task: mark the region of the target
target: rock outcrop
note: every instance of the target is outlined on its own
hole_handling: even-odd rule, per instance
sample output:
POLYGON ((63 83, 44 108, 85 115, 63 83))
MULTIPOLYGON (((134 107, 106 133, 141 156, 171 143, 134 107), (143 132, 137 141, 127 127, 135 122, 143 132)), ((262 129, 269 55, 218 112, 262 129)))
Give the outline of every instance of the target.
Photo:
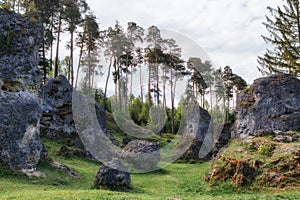
MULTIPOLYGON (((198 115, 195 113, 189 113, 188 116, 187 122, 185 126, 184 136, 191 140, 192 142, 189 147, 186 151, 181 157, 182 160, 198 160, 209 159, 209 155, 205 158, 200 158, 199 155, 200 150, 202 145, 204 141, 209 128, 211 117, 207 111, 199 107, 199 118, 200 119, 196 119, 198 115)), ((190 112, 193 112, 198 111, 198 109, 194 109, 190 112)))
POLYGON ((281 131, 285 132, 291 130, 296 131, 300 131, 300 80, 292 76, 284 74, 280 74, 258 79, 247 89, 239 94, 237 97, 236 119, 235 128, 233 134, 235 137, 244 138, 252 135, 255 136, 260 136, 263 134, 267 134, 274 131, 281 131))
POLYGON ((42 78, 38 67, 39 59, 39 47, 42 41, 43 33, 41 25, 32 23, 27 19, 22 17, 18 14, 0 9, 0 67, 0 85, 2 90, 15 92, 25 90, 39 89, 42 78))
POLYGON ((128 162, 130 167, 134 170, 139 171, 153 171, 158 169, 158 163, 160 160, 160 144, 157 142, 150 142, 142 140, 134 140, 130 142, 123 148, 122 158, 123 156, 124 160, 128 162))
MULTIPOLYGON (((43 100, 43 111, 41 121, 41 136, 52 139, 61 141, 62 140, 69 146, 76 146, 79 150, 74 151, 74 156, 87 157, 92 157, 85 148, 81 141, 76 128, 75 122, 73 117, 72 104, 72 100, 73 88, 65 77, 60 74, 57 78, 51 79, 47 79, 46 83, 40 93, 40 95, 43 100)), ((117 144, 117 142, 112 135, 106 130, 105 123, 105 112, 103 108, 97 104, 95 104, 95 110, 98 121, 100 126, 110 140, 117 144)), ((71 153, 71 151, 67 151, 67 155, 71 153)), ((64 152, 61 153, 64 155, 64 152)))
POLYGON ((128 190, 132 189, 131 185, 131 181, 130 174, 129 172, 120 171, 116 169, 122 168, 126 168, 120 161, 115 159, 109 163, 108 162, 108 166, 103 166, 105 165, 100 166, 94 181, 94 187, 98 189, 120 190, 128 190))
POLYGON ((39 71, 38 66, 39 59, 38 54, 39 46, 42 40, 42 27, 38 24, 33 23, 17 14, 11 12, 0 10, 0 76, 0 161, 9 167, 14 170, 21 171, 28 175, 41 175, 36 170, 36 166, 40 158, 43 147, 39 137, 39 120, 41 112, 41 104, 40 100, 34 92, 38 90, 41 84, 42 78, 39 71))

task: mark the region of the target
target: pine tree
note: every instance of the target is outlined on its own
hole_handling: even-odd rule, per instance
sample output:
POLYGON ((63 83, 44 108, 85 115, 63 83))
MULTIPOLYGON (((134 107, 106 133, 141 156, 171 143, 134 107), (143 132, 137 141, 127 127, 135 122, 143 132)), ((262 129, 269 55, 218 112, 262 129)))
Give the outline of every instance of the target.
POLYGON ((288 73, 299 77, 300 75, 300 13, 299 0, 285 0, 285 5, 276 8, 268 7, 268 11, 271 13, 271 17, 266 16, 267 21, 263 23, 268 31, 270 36, 262 36, 265 41, 274 47, 271 49, 267 49, 265 55, 258 57, 258 61, 260 65, 259 69, 263 74, 282 73, 288 73))

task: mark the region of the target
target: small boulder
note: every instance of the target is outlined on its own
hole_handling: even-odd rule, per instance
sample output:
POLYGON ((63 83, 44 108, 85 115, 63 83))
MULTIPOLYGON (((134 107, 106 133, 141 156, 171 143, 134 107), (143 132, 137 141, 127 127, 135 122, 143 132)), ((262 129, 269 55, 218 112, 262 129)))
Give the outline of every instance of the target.
POLYGON ((107 162, 107 166, 104 165, 100 166, 94 181, 94 187, 98 189, 119 190, 124 191, 132 189, 131 184, 130 172, 127 172, 116 170, 122 168, 122 169, 127 168, 118 160, 114 159, 114 160, 108 163, 107 162))

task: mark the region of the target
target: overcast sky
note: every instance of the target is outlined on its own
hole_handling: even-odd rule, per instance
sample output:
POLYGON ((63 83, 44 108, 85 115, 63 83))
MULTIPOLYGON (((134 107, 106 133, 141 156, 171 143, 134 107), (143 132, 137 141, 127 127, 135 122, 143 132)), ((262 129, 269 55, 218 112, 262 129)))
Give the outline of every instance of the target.
POLYGON ((128 21, 134 21, 145 29, 151 25, 155 25, 162 29, 171 30, 182 34, 194 40, 198 45, 204 49, 216 67, 224 66, 228 65, 232 67, 234 72, 240 75, 246 79, 248 83, 252 83, 253 80, 261 76, 257 69, 257 56, 263 54, 267 46, 262 39, 260 34, 266 34, 265 28, 262 24, 267 13, 267 6, 277 7, 283 0, 183 0, 113 0, 105 1, 87 0, 87 1, 97 17, 101 28, 104 29, 115 24, 116 19, 125 27, 128 21))

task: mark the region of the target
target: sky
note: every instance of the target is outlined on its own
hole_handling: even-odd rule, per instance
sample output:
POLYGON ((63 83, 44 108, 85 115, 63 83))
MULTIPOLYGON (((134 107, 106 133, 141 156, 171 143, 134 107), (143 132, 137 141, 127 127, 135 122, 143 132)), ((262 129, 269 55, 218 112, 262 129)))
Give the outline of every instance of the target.
POLYGON ((191 42, 199 47, 192 50, 197 51, 204 51, 200 54, 206 54, 208 59, 212 62, 215 68, 224 67, 227 65, 232 66, 233 72, 241 76, 250 84, 261 75, 257 69, 257 56, 264 54, 267 46, 261 37, 262 34, 267 35, 265 28, 262 23, 265 21, 265 15, 269 14, 267 10, 267 6, 276 7, 282 4, 282 0, 184 0, 124 0, 113 0, 105 1, 87 0, 90 6, 97 18, 101 29, 105 29, 110 26, 114 25, 117 19, 124 28, 128 22, 134 22, 146 29, 153 24, 166 32, 174 33, 181 38, 189 38, 183 41, 188 41, 187 46, 191 46, 191 42))

